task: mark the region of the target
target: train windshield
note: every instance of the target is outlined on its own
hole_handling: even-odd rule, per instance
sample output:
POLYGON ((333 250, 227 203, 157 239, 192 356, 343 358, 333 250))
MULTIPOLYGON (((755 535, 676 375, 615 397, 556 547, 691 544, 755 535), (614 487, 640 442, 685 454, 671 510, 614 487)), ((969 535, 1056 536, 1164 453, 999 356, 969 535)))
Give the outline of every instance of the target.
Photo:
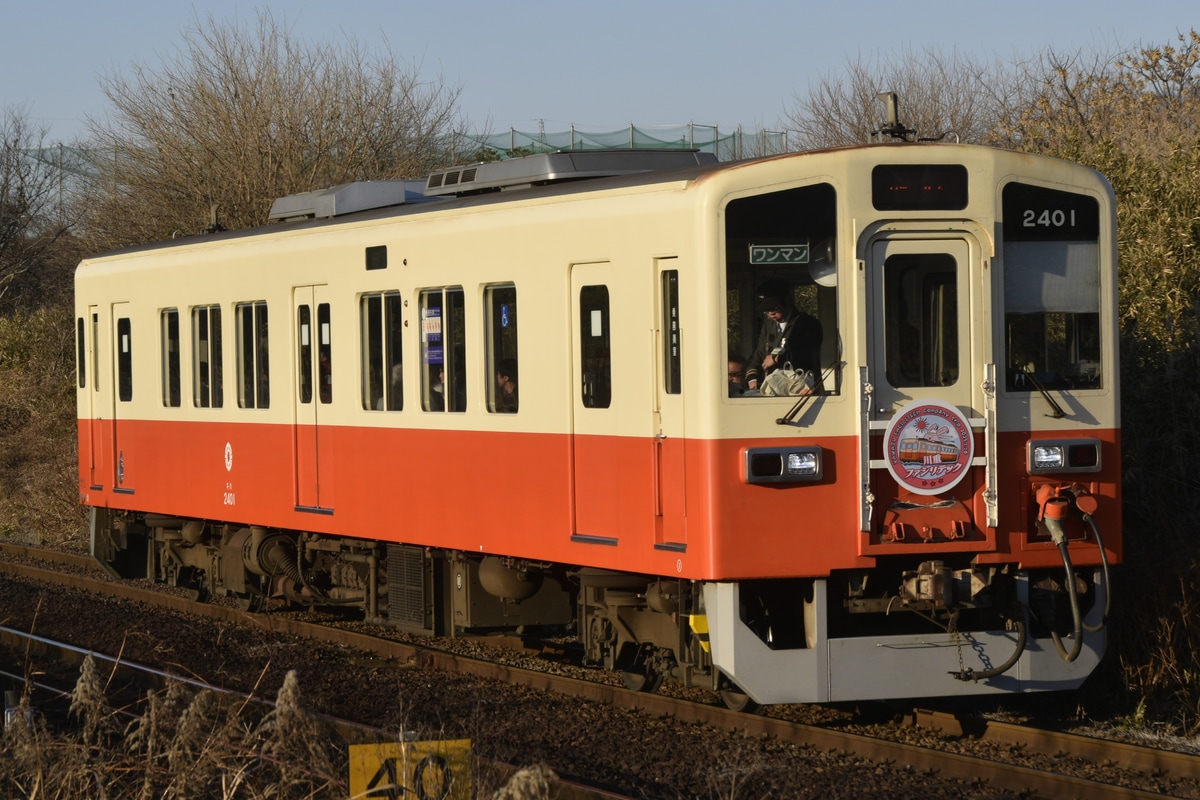
POLYGON ((835 189, 827 183, 819 184, 731 200, 726 209, 726 288, 729 395, 736 398, 751 398, 774 394, 831 393, 838 389, 835 369, 837 343, 835 246, 837 218, 835 189), (787 369, 800 375, 787 386, 767 387, 767 374, 787 369))
POLYGON ((1005 320, 1006 380, 1007 391, 1034 391, 1040 388, 1073 389, 1102 387, 1101 356, 1099 261, 1099 202, 1091 196, 1011 182, 1003 191, 1003 255, 1005 320))

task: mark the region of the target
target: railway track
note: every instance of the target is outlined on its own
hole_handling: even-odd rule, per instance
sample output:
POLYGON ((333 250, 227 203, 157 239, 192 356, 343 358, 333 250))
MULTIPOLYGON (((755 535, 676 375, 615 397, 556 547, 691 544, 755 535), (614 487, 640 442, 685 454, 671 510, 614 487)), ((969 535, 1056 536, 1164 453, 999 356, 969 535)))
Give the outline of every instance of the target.
POLYGON ((198 615, 222 623, 252 624, 274 632, 353 649, 396 665, 434 669, 512 684, 637 712, 650 719, 664 717, 773 740, 813 751, 844 753, 875 762, 885 769, 897 769, 933 780, 946 778, 1019 796, 1113 798, 1200 797, 1200 759, 1191 755, 930 711, 914 711, 909 720, 918 727, 941 732, 943 746, 926 746, 820 725, 805 724, 775 716, 742 714, 715 705, 666 696, 633 693, 615 684, 556 674, 550 664, 539 670, 464 655, 309 622, 282 614, 251 615, 228 606, 194 603, 191 599, 111 580, 91 568, 89 558, 2 546, 0 553, 15 557, 0 559, 0 571, 9 575, 198 615), (991 756, 950 751, 949 744, 969 740, 991 756))

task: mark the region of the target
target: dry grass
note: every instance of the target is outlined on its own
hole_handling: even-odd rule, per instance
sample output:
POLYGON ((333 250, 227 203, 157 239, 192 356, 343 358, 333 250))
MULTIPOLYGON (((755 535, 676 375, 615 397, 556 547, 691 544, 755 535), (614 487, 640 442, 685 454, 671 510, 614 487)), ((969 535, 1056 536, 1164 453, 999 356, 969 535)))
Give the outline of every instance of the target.
MULTIPOLYGON (((75 800, 82 797, 104 800, 182 800, 195 797, 228 800, 342 800, 348 795, 346 753, 301 705, 300 689, 294 671, 287 674, 272 709, 261 715, 245 703, 232 703, 206 690, 197 691, 177 682, 146 698, 141 715, 131 718, 114 712, 104 694, 102 679, 89 655, 70 697, 69 718, 52 726, 31 707, 28 691, 22 696, 12 724, 0 735, 0 797, 46 800, 75 800)), ((537 764, 519 771, 494 792, 477 781, 478 796, 499 800, 546 800, 552 796, 555 773, 545 765, 537 764)))
POLYGON ((345 757, 301 706, 294 674, 289 674, 272 710, 257 720, 248 706, 229 703, 208 691, 191 692, 179 684, 148 698, 143 714, 126 724, 109 706, 90 656, 71 695, 70 719, 55 730, 30 710, 27 693, 13 722, 0 741, 0 796, 49 800, 85 797, 127 800, 206 798, 261 800, 311 800, 346 797, 345 757))

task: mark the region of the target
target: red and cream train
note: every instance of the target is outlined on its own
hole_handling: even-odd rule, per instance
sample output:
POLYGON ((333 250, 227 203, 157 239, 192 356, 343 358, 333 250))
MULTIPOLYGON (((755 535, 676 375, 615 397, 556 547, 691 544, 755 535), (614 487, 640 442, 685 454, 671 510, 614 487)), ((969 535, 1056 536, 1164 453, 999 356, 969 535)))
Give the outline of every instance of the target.
POLYGON ((444 170, 420 186, 382 180, 277 200, 271 225, 121 250, 85 260, 76 271, 80 496, 92 512, 92 551, 115 575, 148 577, 258 606, 267 598, 360 608, 368 620, 441 635, 472 629, 574 625, 590 662, 621 672, 628 686, 652 690, 663 676, 717 689, 731 705, 1054 690, 1079 686, 1106 651, 1107 566, 1121 558, 1114 195, 1101 174, 1068 162, 973 146, 903 141, 721 164, 691 152, 563 152, 444 170), (819 391, 801 396, 730 395, 727 357, 750 355, 764 319, 756 292, 766 281, 785 282, 796 305, 820 321, 823 334, 819 391))

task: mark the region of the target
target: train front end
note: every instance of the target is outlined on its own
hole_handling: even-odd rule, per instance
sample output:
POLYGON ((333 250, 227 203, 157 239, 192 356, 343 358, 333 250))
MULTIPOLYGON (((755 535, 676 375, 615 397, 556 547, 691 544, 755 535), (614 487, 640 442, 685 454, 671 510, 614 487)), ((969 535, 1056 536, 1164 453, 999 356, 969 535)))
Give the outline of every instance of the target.
POLYGON ((1096 171, 1060 161, 970 146, 902 144, 878 145, 761 162, 724 174, 719 232, 720 288, 712 298, 726 324, 712 333, 729 351, 728 386, 718 384, 717 435, 709 446, 713 562, 720 579, 703 584, 703 619, 714 666, 751 699, 765 703, 1024 692, 1077 688, 1105 654, 1110 567, 1121 557, 1120 468, 1115 215, 1112 188, 1096 171), (791 368, 802 380, 774 381, 769 373, 791 368))

